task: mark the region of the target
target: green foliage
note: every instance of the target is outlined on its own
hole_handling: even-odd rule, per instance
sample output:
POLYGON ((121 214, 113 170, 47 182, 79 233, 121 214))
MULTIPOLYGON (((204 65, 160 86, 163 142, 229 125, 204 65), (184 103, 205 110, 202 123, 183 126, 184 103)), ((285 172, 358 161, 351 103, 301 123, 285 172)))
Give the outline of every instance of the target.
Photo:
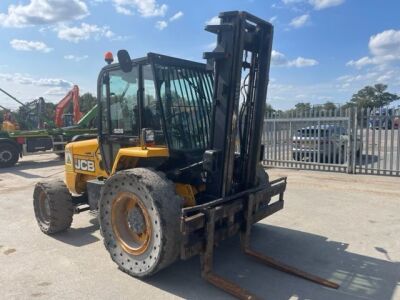
POLYGON ((355 104, 350 102, 348 102, 346 103, 341 106, 343 110, 344 109, 345 110, 350 108, 355 107, 355 104))
POLYGON ((97 104, 97 98, 90 93, 86 93, 82 95, 81 95, 79 100, 80 102, 80 108, 82 113, 85 114, 97 104))
POLYGON ((275 109, 273 109, 272 105, 268 103, 266 103, 265 110, 265 116, 268 116, 274 113, 275 111, 275 109))
POLYGON ((322 108, 327 111, 329 111, 337 109, 337 106, 332 102, 329 101, 327 102, 324 104, 323 104, 322 108))
POLYGON ((355 94, 352 97, 348 105, 360 108, 377 108, 389 105, 393 101, 400 99, 398 95, 390 93, 386 91, 389 86, 382 84, 376 84, 373 86, 367 86, 360 90, 355 94))
POLYGON ((295 106, 295 110, 298 111, 307 111, 311 110, 311 104, 309 103, 304 103, 300 102, 302 103, 297 103, 295 106))

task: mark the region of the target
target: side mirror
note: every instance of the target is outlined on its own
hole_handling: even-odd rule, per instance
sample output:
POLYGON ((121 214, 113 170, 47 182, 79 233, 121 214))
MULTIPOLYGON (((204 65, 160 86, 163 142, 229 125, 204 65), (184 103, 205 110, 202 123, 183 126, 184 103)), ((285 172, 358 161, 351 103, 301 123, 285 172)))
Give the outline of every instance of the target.
POLYGON ((117 54, 118 60, 121 68, 123 72, 127 73, 131 72, 133 67, 131 59, 129 54, 127 50, 119 50, 117 54))

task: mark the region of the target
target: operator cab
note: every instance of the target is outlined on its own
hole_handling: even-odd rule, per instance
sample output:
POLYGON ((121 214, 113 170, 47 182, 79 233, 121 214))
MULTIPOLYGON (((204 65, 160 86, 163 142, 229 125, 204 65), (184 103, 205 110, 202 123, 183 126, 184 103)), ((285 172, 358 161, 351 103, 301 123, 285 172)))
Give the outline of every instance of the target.
MULTIPOLYGON (((109 65, 103 68, 99 75, 98 82, 99 127, 99 135, 101 151, 104 168, 110 174, 120 149, 140 146, 144 149, 164 150, 165 155, 160 155, 140 161, 137 166, 142 166, 158 168, 165 171, 173 167, 187 166, 202 160, 202 156, 209 144, 209 132, 212 106, 213 80, 212 72, 207 70, 205 64, 170 57, 158 54, 150 53, 144 58, 131 60, 128 53, 124 50, 120 50, 118 55, 119 63, 109 65)), ((112 61, 108 55, 108 62, 112 61)))

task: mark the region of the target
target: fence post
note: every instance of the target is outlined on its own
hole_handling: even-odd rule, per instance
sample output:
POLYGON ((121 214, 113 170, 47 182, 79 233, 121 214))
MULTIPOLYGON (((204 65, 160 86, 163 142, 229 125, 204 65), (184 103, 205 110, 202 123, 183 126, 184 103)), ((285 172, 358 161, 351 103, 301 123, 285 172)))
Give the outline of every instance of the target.
POLYGON ((357 145, 358 127, 358 108, 355 109, 354 118, 354 123, 352 139, 352 154, 351 152, 352 160, 352 174, 355 174, 356 172, 356 159, 357 145))
POLYGON ((354 139, 355 134, 357 134, 355 129, 353 128, 357 128, 357 110, 355 110, 351 107, 347 110, 347 114, 349 118, 349 136, 347 148, 347 173, 350 174, 354 174, 355 164, 355 160, 353 151, 354 140, 358 141, 357 140, 357 138, 354 139))

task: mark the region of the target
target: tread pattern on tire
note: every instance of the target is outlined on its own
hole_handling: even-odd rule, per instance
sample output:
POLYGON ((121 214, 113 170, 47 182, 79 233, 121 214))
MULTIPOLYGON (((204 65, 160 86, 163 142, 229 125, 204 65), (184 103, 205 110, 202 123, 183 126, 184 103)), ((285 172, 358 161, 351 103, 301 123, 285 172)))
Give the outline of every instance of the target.
POLYGON ((0 168, 6 168, 14 166, 18 161, 19 159, 19 152, 17 148, 12 144, 8 142, 4 142, 0 143, 0 152, 5 149, 6 150, 10 151, 12 155, 12 157, 9 161, 5 162, 0 161, 0 168))
POLYGON ((152 275, 176 261, 180 253, 180 223, 181 209, 183 201, 175 192, 175 187, 174 183, 166 178, 164 173, 146 168, 136 168, 118 172, 106 181, 100 201, 99 210, 99 219, 101 231, 104 238, 104 244, 112 259, 119 267, 123 271, 132 276, 139 277, 147 277, 152 275), (135 256, 125 252, 116 242, 115 240, 111 222, 111 212, 112 202, 116 195, 123 191, 132 192, 138 196, 145 205, 149 212, 153 228, 152 236, 149 247, 143 254, 135 256))
POLYGON ((62 180, 56 180, 54 181, 37 183, 34 190, 33 201, 35 216, 41 231, 47 234, 52 234, 63 231, 70 228, 73 219, 74 207, 72 202, 70 193, 65 184, 62 180), (44 222, 41 218, 39 198, 42 192, 44 192, 48 200, 50 208, 50 219, 48 223, 44 222))

